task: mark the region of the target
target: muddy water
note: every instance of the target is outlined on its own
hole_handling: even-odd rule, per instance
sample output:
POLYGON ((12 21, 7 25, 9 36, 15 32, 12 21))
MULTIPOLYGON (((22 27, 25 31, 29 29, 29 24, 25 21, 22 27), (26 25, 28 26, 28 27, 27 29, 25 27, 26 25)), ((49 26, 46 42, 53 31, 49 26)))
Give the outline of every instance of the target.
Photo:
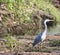
POLYGON ((60 37, 60 25, 57 25, 55 26, 49 30, 48 29, 48 33, 46 34, 51 35, 59 35, 60 37))

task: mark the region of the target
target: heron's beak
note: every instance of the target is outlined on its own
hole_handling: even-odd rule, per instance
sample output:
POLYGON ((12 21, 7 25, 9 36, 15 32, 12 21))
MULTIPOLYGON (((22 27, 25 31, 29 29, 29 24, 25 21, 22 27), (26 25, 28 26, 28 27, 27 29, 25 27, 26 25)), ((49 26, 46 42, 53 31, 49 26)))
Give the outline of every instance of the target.
POLYGON ((55 20, 51 20, 49 21, 53 21, 55 20))

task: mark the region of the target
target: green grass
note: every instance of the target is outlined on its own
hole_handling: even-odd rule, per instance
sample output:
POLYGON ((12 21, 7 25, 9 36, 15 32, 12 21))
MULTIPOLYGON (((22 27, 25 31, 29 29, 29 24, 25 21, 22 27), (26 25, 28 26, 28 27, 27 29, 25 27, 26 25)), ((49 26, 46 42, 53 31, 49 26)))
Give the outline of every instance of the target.
POLYGON ((10 35, 9 35, 5 38, 6 40, 6 48, 12 51, 17 51, 15 50, 19 51, 21 46, 23 45, 19 42, 18 42, 16 38, 10 35))
POLYGON ((60 40, 51 40, 49 43, 50 46, 53 47, 59 47, 60 45, 60 40))
MULTIPOLYGON (((17 25, 16 26, 21 24, 23 24, 23 25, 21 25, 22 26, 22 28, 24 31, 22 31, 25 35, 26 33, 31 35, 41 31, 42 30, 42 25, 40 25, 41 24, 41 22, 39 23, 39 20, 37 19, 37 22, 34 22, 34 19, 33 19, 35 13, 37 12, 36 10, 40 11, 39 10, 43 10, 49 13, 49 14, 51 14, 51 16, 53 16, 55 20, 56 19, 57 22, 60 22, 60 13, 59 10, 56 7, 53 6, 52 2, 50 0, 0 0, 0 2, 5 4, 8 11, 7 12, 11 15, 5 14, 3 15, 4 16, 3 23, 5 27, 7 27, 8 21, 10 19, 11 19, 10 21, 13 25, 14 26, 14 22, 16 22, 17 25), (32 29, 29 29, 29 27, 30 25, 27 24, 33 24, 31 25, 33 27, 33 25, 34 25, 35 28, 32 29), (26 28, 23 28, 25 24, 25 26, 27 26, 26 28), (41 28, 39 27, 39 28, 37 28, 40 25, 41 26, 41 28), (41 29, 39 31, 36 30, 41 29), (8 12, 10 11, 11 13, 8 12), (11 21, 11 20, 13 20, 11 21), (36 12, 35 11, 36 11, 36 12), (11 17, 12 16, 12 17, 11 17), (39 23, 39 24, 38 24, 39 23), (37 25, 36 24, 37 24, 37 25), (28 25, 28 26, 27 25, 28 25), (34 31, 35 30, 35 31, 34 31)), ((37 16, 37 15, 40 16, 40 14, 36 14, 35 16, 37 16)), ((42 19, 41 19, 42 20, 42 19)), ((11 24, 10 24, 11 25, 11 24)), ((12 30, 13 31, 13 30, 12 30)))
POLYGON ((49 13, 54 17, 55 17, 58 22, 60 22, 59 19, 60 21, 60 14, 59 10, 55 7, 54 6, 50 1, 49 3, 49 0, 44 1, 46 0, 37 0, 36 2, 38 7, 43 10, 47 11, 49 13))
POLYGON ((2 2, 6 3, 8 8, 14 13, 15 18, 13 19, 18 20, 22 23, 25 21, 29 21, 30 23, 31 19, 31 16, 34 11, 33 12, 34 3, 36 5, 37 9, 45 10, 45 11, 49 13, 55 18, 56 18, 57 21, 60 22, 59 19, 60 21, 60 13, 58 9, 53 6, 51 1, 49 0, 44 1, 46 0, 0 0, 0 2, 2 2), (27 12, 27 10, 28 10, 28 11, 27 12))

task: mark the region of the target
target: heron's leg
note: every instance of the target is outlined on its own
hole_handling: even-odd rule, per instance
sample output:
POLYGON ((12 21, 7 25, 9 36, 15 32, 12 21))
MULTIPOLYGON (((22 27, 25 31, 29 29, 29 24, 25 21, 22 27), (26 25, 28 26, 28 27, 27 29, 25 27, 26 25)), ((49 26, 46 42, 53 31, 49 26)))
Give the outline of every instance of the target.
POLYGON ((44 41, 43 40, 42 44, 45 49, 46 46, 46 42, 44 41))
POLYGON ((43 45, 42 47, 42 41, 40 44, 41 51, 42 49, 43 45))
POLYGON ((38 48, 40 52, 42 49, 42 44, 41 41, 38 45, 38 48))

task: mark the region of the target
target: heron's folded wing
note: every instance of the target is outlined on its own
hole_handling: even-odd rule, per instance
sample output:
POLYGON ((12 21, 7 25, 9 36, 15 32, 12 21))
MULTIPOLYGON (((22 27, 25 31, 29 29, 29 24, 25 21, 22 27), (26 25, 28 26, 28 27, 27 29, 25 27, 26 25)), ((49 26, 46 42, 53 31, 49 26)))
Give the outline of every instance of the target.
POLYGON ((39 34, 35 39, 33 45, 34 46, 40 42, 41 41, 41 37, 43 33, 43 32, 39 34))

